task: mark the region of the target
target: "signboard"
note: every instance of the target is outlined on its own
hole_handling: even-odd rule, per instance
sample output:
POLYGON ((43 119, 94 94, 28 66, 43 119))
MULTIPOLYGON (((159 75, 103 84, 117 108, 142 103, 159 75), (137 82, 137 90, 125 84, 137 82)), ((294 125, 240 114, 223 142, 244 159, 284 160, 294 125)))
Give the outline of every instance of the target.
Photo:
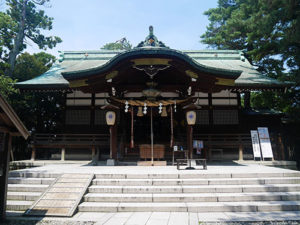
POLYGON ((257 128, 258 132, 260 141, 260 145, 262 154, 262 158, 273 158, 273 154, 270 139, 268 129, 267 127, 259 127, 257 128))
POLYGON ((260 145, 258 133, 256 130, 251 130, 251 138, 252 142, 253 152, 254 159, 257 158, 261 158, 261 154, 260 145))
POLYGON ((173 146, 173 151, 178 151, 178 146, 176 145, 173 146))
POLYGON ((201 140, 193 140, 193 148, 197 149, 201 149, 204 148, 203 141, 201 140))
POLYGON ((269 135, 268 128, 266 127, 258 127, 257 129, 259 134, 259 138, 262 139, 269 139, 270 138, 269 135))

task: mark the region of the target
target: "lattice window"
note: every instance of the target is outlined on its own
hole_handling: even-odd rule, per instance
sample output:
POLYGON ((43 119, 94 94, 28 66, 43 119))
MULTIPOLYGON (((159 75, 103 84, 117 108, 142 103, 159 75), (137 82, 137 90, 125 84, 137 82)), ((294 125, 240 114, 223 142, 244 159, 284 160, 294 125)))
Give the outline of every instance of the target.
POLYGON ((73 125, 89 125, 90 123, 90 110, 67 110, 66 113, 66 124, 73 125))
POLYGON ((214 110, 213 113, 213 123, 216 125, 227 125, 231 124, 231 125, 240 123, 239 122, 238 117, 238 110, 214 110))
POLYGON ((95 125, 106 125, 106 111, 104 110, 95 110, 95 125))
POLYGON ((203 125, 208 125, 209 123, 209 111, 207 110, 200 110, 196 111, 196 124, 203 125))

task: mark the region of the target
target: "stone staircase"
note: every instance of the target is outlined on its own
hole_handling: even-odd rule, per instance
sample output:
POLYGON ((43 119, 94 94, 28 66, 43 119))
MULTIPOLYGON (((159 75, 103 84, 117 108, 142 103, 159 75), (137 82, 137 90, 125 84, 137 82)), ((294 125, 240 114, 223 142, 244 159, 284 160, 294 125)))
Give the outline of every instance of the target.
POLYGON ((23 212, 29 208, 42 194, 49 186, 54 181, 58 174, 33 173, 11 172, 9 175, 8 182, 7 205, 7 211, 14 211, 23 212))
POLYGON ((91 186, 88 189, 88 193, 84 196, 83 201, 78 208, 80 212, 134 212, 141 211, 174 212, 258 212, 281 211, 300 211, 300 172, 278 173, 247 173, 239 174, 235 173, 229 174, 212 174, 193 171, 189 173, 185 171, 181 173, 163 174, 96 174, 91 186))

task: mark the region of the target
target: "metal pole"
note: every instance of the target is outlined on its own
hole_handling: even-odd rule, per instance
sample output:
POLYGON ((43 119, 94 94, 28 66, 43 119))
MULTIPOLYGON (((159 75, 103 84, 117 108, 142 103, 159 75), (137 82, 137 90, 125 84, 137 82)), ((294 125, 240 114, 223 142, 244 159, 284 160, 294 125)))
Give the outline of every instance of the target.
POLYGON ((153 167, 154 163, 154 151, 153 146, 154 142, 153 137, 154 139, 153 134, 153 118, 152 111, 152 107, 150 107, 151 113, 150 115, 151 119, 151 163, 153 167))

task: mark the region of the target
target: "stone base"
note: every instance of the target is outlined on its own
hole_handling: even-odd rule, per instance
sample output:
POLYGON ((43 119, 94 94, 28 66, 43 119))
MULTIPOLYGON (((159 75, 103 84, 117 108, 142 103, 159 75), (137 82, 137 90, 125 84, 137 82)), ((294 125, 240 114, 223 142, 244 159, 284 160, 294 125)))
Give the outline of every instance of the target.
POLYGON ((114 159, 107 159, 107 166, 115 166, 115 164, 116 164, 114 159))
MULTIPOLYGON (((137 164, 139 166, 152 166, 152 162, 150 161, 138 161, 137 164)), ((154 161, 153 164, 154 162, 153 166, 165 166, 167 165, 167 161, 154 161)))

